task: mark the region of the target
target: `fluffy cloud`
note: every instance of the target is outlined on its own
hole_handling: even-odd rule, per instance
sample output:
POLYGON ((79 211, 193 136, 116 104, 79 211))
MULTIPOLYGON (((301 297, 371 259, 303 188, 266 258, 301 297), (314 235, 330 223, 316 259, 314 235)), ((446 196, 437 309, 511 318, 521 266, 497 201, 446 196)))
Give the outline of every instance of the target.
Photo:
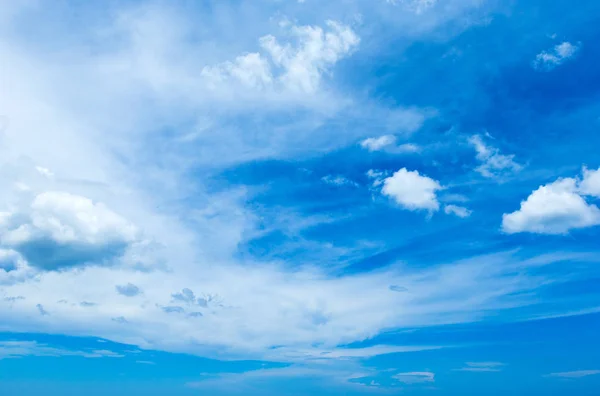
POLYGON ((422 210, 437 211, 439 208, 439 203, 436 196, 436 191, 442 189, 441 185, 436 181, 426 176, 420 175, 418 171, 409 171, 405 168, 402 168, 389 177, 383 180, 382 194, 391 197, 400 205, 406 209, 411 210, 422 210))
POLYGON ((444 210, 446 214, 450 214, 463 218, 469 217, 470 216, 472 212, 467 208, 460 206, 455 205, 453 204, 449 204, 444 207, 444 210))
POLYGON ((484 140, 478 135, 474 135, 469 139, 469 143, 474 147, 477 153, 476 158, 482 164, 475 169, 483 176, 489 178, 497 177, 519 171, 523 167, 514 161, 514 155, 501 155, 498 149, 485 144, 484 140))
POLYGON ((580 45, 568 42, 564 42, 555 46, 551 49, 547 51, 543 51, 537 55, 532 64, 535 69, 542 70, 551 70, 567 61, 576 55, 580 49, 580 45))
POLYGON ((36 196, 27 211, 5 212, 0 215, 0 241, 2 245, 20 253, 29 264, 40 269, 51 270, 76 266, 88 263, 100 263, 122 255, 128 246, 137 239, 137 231, 135 227, 118 215, 107 208, 101 203, 95 203, 88 198, 63 192, 45 192, 36 196))
POLYGON ((600 210, 596 205, 586 202, 584 195, 596 195, 598 171, 589 171, 585 168, 583 180, 572 178, 565 178, 546 185, 541 186, 530 195, 526 200, 522 202, 519 210, 512 213, 503 215, 502 228, 507 233, 527 232, 545 234, 564 234, 573 229, 590 227, 600 224, 600 210))
POLYGON ((596 198, 600 198, 600 168, 596 170, 590 170, 584 167, 583 170, 583 176, 582 180, 578 183, 578 190, 582 195, 591 196, 596 198))
POLYGON ((213 88, 231 80, 241 83, 244 87, 263 90, 267 88, 282 92, 312 94, 316 92, 320 85, 323 74, 342 58, 349 55, 359 43, 359 38, 349 27, 334 21, 326 21, 326 30, 319 26, 289 26, 289 35, 298 42, 295 47, 288 43, 281 44, 275 36, 267 35, 260 38, 259 42, 264 53, 251 53, 239 56, 232 62, 228 61, 215 66, 206 66, 201 73, 213 88))

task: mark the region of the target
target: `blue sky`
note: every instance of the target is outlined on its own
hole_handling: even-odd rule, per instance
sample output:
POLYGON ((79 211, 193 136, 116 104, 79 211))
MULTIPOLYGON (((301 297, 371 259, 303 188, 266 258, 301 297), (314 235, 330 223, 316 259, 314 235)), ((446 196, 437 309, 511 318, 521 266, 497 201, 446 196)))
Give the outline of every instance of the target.
POLYGON ((10 395, 82 394, 213 395, 401 394, 418 395, 593 395, 600 386, 600 247, 600 156, 600 52, 597 1, 490 0, 256 0, 56 2, 3 0, 0 10, 0 364, 0 393, 10 395))

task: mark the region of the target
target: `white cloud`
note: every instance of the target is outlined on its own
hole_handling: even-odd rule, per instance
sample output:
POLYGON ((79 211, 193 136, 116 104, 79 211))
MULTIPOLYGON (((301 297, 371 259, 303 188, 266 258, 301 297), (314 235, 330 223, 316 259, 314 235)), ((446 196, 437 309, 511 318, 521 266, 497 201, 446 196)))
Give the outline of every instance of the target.
POLYGON ((552 373, 547 375, 547 377, 563 378, 568 379, 576 379, 594 375, 600 375, 600 370, 580 370, 578 371, 562 372, 552 373))
POLYGON ((436 181, 426 176, 420 175, 418 171, 409 171, 404 167, 383 181, 382 194, 391 197, 401 206, 409 210, 422 210, 437 211, 439 208, 439 203, 436 196, 436 191, 442 189, 441 185, 436 181))
POLYGON ((483 176, 489 178, 499 177, 511 173, 520 171, 523 167, 514 161, 514 155, 501 155, 498 149, 487 145, 485 143, 480 135, 474 135, 469 139, 469 143, 474 147, 477 153, 476 158, 482 164, 475 169, 483 176))
POLYGON ((535 69, 542 70, 551 70, 567 61, 575 56, 580 49, 580 44, 573 44, 569 42, 564 42, 554 46, 550 51, 544 51, 538 54, 532 64, 535 69))
POLYGON ((106 357, 119 358, 124 357, 124 355, 107 350, 92 350, 88 351, 70 350, 62 348, 53 347, 46 344, 41 344, 34 341, 0 341, 0 359, 25 357, 30 356, 56 357, 65 356, 77 356, 87 358, 99 358, 106 357))
POLYGON ((379 151, 388 146, 396 144, 396 137, 392 135, 385 135, 375 138, 368 138, 360 142, 360 146, 372 152, 375 151, 379 151))
POLYGON ((519 210, 512 213, 503 215, 502 227, 504 232, 509 233, 527 232, 545 234, 564 234, 573 229, 590 227, 600 224, 600 209, 595 205, 587 203, 583 197, 579 194, 578 181, 572 178, 564 178, 540 187, 532 193, 526 200, 521 202, 521 206, 519 210))
POLYGON ((332 175, 327 175, 321 178, 321 179, 324 183, 335 186, 351 186, 355 187, 359 185, 355 182, 343 176, 339 175, 336 176, 332 175))
POLYGON ((54 269, 79 265, 89 262, 98 262, 118 256, 124 252, 128 245, 136 241, 137 229, 124 219, 107 208, 101 203, 95 203, 88 198, 63 192, 45 192, 36 196, 27 211, 4 212, 0 218, 0 243, 4 246, 19 252, 31 265, 44 269, 54 269))
POLYGON ((313 94, 319 89, 323 75, 329 72, 331 67, 341 59, 349 55, 359 43, 360 39, 351 28, 335 21, 328 20, 326 24, 327 31, 319 26, 304 26, 290 25, 288 34, 298 42, 295 47, 289 42, 281 44, 275 36, 267 35, 260 38, 259 42, 264 54, 258 53, 251 53, 239 56, 232 62, 225 62, 215 66, 207 66, 202 70, 201 75, 206 78, 211 87, 215 88, 231 79, 235 79, 247 88, 262 89, 272 89, 278 92, 313 94))
POLYGON ((433 7, 437 4, 438 0, 386 0, 386 2, 395 5, 403 5, 416 14, 421 14, 426 11, 433 7))
POLYGON ((360 146, 365 149, 371 152, 382 151, 399 154, 406 153, 418 153, 421 149, 419 146, 411 143, 407 143, 398 145, 396 144, 397 138, 393 135, 384 135, 376 138, 369 138, 365 139, 360 142, 360 146))
POLYGON ((459 217, 464 218, 468 217, 471 215, 472 211, 467 208, 460 206, 449 204, 444 207, 444 210, 446 214, 452 214, 459 217))
POLYGON ((455 371, 478 372, 500 372, 505 364, 498 362, 467 362, 465 367, 455 370, 455 371))
POLYGON ((430 383, 434 382, 435 374, 431 372, 407 372, 403 373, 399 373, 393 376, 396 379, 400 382, 407 384, 430 383))
POLYGON ((596 170, 590 170, 584 167, 583 170, 583 176, 582 180, 578 183, 578 190, 580 194, 597 198, 600 198, 600 168, 596 170))

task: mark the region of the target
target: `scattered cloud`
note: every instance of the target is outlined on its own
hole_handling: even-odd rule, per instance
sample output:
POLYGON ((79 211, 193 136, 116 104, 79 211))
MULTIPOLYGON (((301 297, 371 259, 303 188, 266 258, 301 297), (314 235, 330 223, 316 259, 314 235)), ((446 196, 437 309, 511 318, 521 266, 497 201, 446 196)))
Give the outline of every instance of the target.
POLYGON ((580 370, 578 371, 560 372, 548 374, 547 377, 561 378, 568 379, 575 379, 582 378, 594 375, 600 375, 600 370, 580 370))
POLYGON ((36 307, 40 315, 45 316, 50 314, 44 309, 44 308, 42 304, 37 304, 36 307))
POLYGON ((455 371, 478 372, 500 372, 505 364, 498 362, 467 362, 465 367, 455 370, 455 371))
POLYGON ((95 350, 87 351, 75 350, 53 347, 46 344, 42 344, 35 341, 0 341, 0 359, 13 358, 17 358, 31 356, 58 357, 63 356, 78 356, 86 358, 101 358, 105 357, 114 358, 119 358, 124 357, 124 355, 108 350, 95 350))
POLYGON ((469 138, 469 143, 476 149, 476 158, 481 164, 476 169, 481 175, 487 178, 494 178, 503 176, 520 171, 523 167, 514 161, 514 155, 502 155, 498 149, 486 144, 480 135, 474 135, 469 138))
POLYGON ((182 313, 185 311, 183 307, 179 306, 167 306, 160 308, 166 313, 182 313))
POLYGON ((419 146, 411 143, 407 143, 398 145, 396 137, 393 135, 385 135, 375 138, 369 138, 365 139, 360 142, 361 147, 371 152, 384 151, 391 153, 397 154, 410 153, 418 153, 421 149, 419 146))
POLYGON ((553 69, 577 55, 581 47, 581 44, 575 44, 565 41, 555 46, 551 49, 547 51, 543 51, 537 55, 532 64, 535 69, 548 71, 553 69))
POLYGON ((391 285, 390 287, 389 285, 389 290, 396 292, 405 292, 409 290, 405 287, 397 285, 391 285))
POLYGON ((502 228, 504 232, 509 233, 527 232, 543 234, 565 234, 574 229, 584 228, 600 225, 600 209, 595 205, 587 202, 584 195, 591 195, 595 197, 597 184, 598 171, 591 171, 584 169, 582 180, 574 178, 567 178, 559 179, 552 183, 541 186, 530 194, 526 200, 521 202, 521 208, 517 211, 503 215, 502 228))
POLYGON ((472 211, 465 207, 451 204, 447 205, 445 205, 444 210, 446 214, 450 214, 463 218, 469 217, 471 215, 472 211))
POLYGON ((391 145, 395 145, 396 141, 396 137, 392 135, 386 135, 375 138, 368 138, 360 142, 361 147, 373 152, 374 151, 379 151, 391 145))
POLYGON ((127 283, 126 285, 118 285, 115 287, 117 292, 122 295, 125 296, 129 297, 133 297, 138 295, 142 293, 139 287, 131 283, 127 283))
POLYGON ((431 212, 439 210, 439 203, 437 199, 436 192, 443 187, 436 181, 426 176, 420 175, 418 171, 409 171, 405 168, 402 168, 389 177, 383 180, 382 194, 392 198, 401 206, 408 210, 427 210, 431 212))
POLYGON ((137 364, 150 365, 156 365, 156 363, 151 361, 137 360, 136 361, 137 364))
POLYGON ((321 180, 325 183, 334 186, 339 186, 337 187, 346 186, 357 187, 358 185, 357 183, 343 176, 339 175, 334 176, 332 175, 327 175, 321 178, 321 180))
POLYGON ((403 373, 399 373, 393 376, 397 380, 402 383, 409 384, 430 383, 434 382, 435 374, 431 372, 407 372, 403 373))

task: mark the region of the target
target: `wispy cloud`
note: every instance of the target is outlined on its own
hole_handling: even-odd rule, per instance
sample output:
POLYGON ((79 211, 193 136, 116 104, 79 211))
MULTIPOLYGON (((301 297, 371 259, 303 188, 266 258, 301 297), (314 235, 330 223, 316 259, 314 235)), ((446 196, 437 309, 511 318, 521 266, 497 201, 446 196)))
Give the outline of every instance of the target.
POLYGON ((393 376, 397 380, 402 383, 409 384, 433 383, 435 378, 435 374, 431 372, 407 372, 403 373, 399 373, 393 376))
POLYGON ((48 356, 52 357, 69 356, 78 356, 86 358, 101 358, 103 357, 118 358, 124 357, 124 355, 108 350, 94 350, 86 351, 65 349, 38 343, 35 341, 0 341, 0 359, 13 358, 17 358, 29 356, 48 356))
POLYGON ((600 370, 578 370, 580 371, 559 372, 546 375, 548 377, 560 378, 569 379, 575 379, 582 378, 594 375, 600 375, 600 370))
POLYGON ((495 178, 505 176, 511 173, 517 172, 521 170, 523 167, 514 160, 515 156, 502 154, 500 153, 499 149, 486 144, 480 135, 475 135, 469 138, 469 143, 473 146, 476 151, 476 158, 481 163, 476 169, 481 175, 487 178, 495 178))
POLYGON ((580 49, 581 44, 573 44, 567 41, 566 41, 556 45, 551 49, 538 54, 532 64, 535 69, 549 71, 564 63, 575 56, 576 56, 580 49))
POLYGON ((500 372, 505 365, 504 363, 496 362, 467 362, 463 368, 455 369, 455 371, 478 372, 500 372))

